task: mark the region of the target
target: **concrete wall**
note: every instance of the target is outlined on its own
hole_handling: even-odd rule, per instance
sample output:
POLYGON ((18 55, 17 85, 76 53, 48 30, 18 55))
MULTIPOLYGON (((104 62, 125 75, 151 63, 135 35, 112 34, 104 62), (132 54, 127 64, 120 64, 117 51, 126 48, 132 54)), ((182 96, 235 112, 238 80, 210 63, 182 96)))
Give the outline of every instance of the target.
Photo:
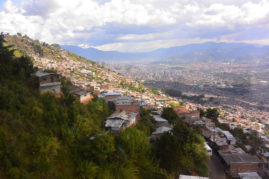
POLYGON ((56 93, 61 93, 61 90, 60 85, 55 85, 53 86, 45 86, 39 87, 40 92, 45 92, 49 91, 58 94, 56 93))

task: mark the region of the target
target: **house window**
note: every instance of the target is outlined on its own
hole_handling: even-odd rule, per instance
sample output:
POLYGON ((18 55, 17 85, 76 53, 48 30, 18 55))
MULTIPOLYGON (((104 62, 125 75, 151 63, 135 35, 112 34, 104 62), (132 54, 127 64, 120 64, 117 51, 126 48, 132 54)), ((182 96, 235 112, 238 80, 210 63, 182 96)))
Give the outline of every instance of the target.
POLYGON ((52 75, 51 78, 51 82, 54 82, 54 79, 52 75))

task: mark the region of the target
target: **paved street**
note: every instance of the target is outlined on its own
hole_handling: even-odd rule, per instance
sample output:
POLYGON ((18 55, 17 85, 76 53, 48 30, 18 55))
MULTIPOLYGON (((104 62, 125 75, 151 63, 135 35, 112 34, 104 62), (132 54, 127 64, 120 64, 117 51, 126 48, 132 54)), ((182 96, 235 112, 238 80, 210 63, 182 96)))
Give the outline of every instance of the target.
POLYGON ((224 168, 219 158, 214 154, 211 157, 211 158, 209 162, 209 167, 210 175, 209 173, 210 179, 226 179, 226 174, 225 176, 224 168))

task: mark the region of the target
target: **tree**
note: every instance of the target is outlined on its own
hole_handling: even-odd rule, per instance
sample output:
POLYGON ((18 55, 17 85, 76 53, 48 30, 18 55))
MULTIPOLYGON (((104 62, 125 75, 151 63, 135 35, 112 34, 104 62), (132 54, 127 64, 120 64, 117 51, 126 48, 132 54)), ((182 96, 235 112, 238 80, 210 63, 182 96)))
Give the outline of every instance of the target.
POLYGON ((156 123, 154 119, 151 115, 149 110, 146 110, 142 108, 140 108, 140 121, 139 119, 137 126, 136 124, 136 128, 137 128, 147 133, 147 134, 151 134, 152 132, 156 130, 156 123))
POLYGON ((208 108, 206 112, 206 117, 213 120, 213 121, 217 121, 217 120, 219 116, 219 110, 216 108, 208 108))
POLYGON ((203 109, 199 108, 198 109, 200 113, 200 116, 201 118, 207 115, 206 114, 206 113, 203 109))
POLYGON ((169 172, 173 172, 179 169, 180 165, 180 161, 181 153, 180 154, 181 149, 180 145, 176 137, 170 133, 166 132, 168 133, 164 133, 157 142, 156 147, 156 154, 160 161, 160 167, 165 169, 169 172))
POLYGON ((174 108, 164 108, 161 117, 165 118, 167 120, 172 124, 176 123, 177 120, 180 120, 178 116, 174 110, 172 109, 174 108))
POLYGON ((126 129, 122 132, 120 134, 117 139, 117 143, 125 152, 129 157, 130 158, 138 162, 138 161, 142 160, 146 156, 150 154, 150 150, 149 137, 143 132, 135 128, 131 127, 126 129))
POLYGON ((94 161, 95 163, 100 164, 104 163, 112 154, 115 150, 114 141, 112 136, 106 134, 100 133, 101 134, 97 134, 89 138, 87 137, 83 137, 80 141, 78 145, 79 150, 79 154, 83 160, 84 159, 89 160, 89 159, 94 161))

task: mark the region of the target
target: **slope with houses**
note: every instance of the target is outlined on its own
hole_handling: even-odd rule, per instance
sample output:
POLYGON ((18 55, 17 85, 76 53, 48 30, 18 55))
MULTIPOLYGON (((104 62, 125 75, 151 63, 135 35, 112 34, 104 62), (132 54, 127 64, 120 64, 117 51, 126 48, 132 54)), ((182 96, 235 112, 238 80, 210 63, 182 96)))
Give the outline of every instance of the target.
MULTIPOLYGON (((89 102, 94 94, 106 100, 108 104, 114 108, 114 113, 105 120, 105 128, 112 133, 118 133, 125 128, 135 125, 139 119, 140 106, 148 109, 152 109, 152 114, 156 122, 157 128, 150 137, 153 141, 158 139, 162 133, 171 131, 173 127, 168 121, 160 116, 163 108, 172 106, 179 117, 184 118, 184 121, 191 127, 198 126, 209 145, 221 159, 225 167, 225 171, 230 175, 234 177, 249 175, 256 175, 261 174, 265 176, 269 176, 268 167, 268 163, 269 155, 265 152, 261 152, 257 155, 253 156, 236 145, 236 138, 229 132, 216 127, 212 120, 207 118, 200 118, 200 113, 197 108, 206 108, 191 103, 187 103, 183 106, 179 107, 180 99, 171 97, 159 91, 155 91, 150 88, 144 86, 138 81, 123 76, 85 59, 75 55, 56 46, 34 42, 37 47, 39 45, 38 51, 43 53, 37 53, 34 48, 29 54, 33 59, 34 65, 39 68, 39 72, 35 74, 39 81, 39 88, 41 92, 48 91, 59 93, 59 75, 70 80, 76 86, 70 86, 69 90, 76 95, 78 99, 83 103, 89 102), (44 72, 45 69, 52 69, 57 71, 57 74, 44 72)), ((254 128, 249 129, 240 125, 242 120, 238 120, 232 123, 224 119, 218 119, 222 123, 227 123, 232 129, 232 125, 236 127, 243 128, 245 133, 253 132, 257 132, 267 148, 268 144, 269 139, 263 135, 263 132, 254 128)), ((15 38, 22 43, 29 44, 33 43, 30 38, 23 36, 6 36, 8 45, 12 45, 15 38), (9 40, 11 37, 13 41, 9 40)), ((24 54, 23 50, 20 51, 20 46, 13 47, 18 50, 18 55, 24 54)), ((208 144, 204 146, 209 150, 208 144)), ((31 49, 31 44, 26 47, 31 49)))

